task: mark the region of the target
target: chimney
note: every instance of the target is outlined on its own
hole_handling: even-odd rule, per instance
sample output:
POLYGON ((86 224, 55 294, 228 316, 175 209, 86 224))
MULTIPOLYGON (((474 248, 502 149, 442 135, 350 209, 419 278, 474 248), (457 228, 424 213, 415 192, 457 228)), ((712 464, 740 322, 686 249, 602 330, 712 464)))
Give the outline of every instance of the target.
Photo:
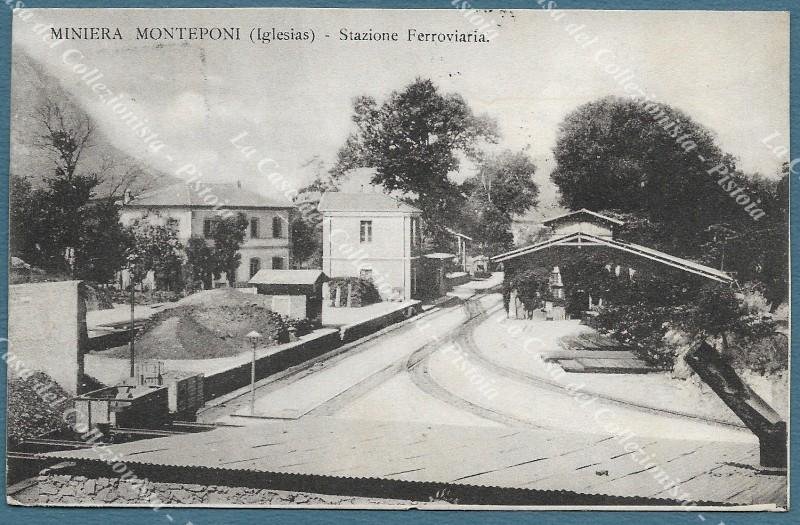
POLYGON ((236 184, 238 189, 241 189, 242 187, 241 181, 239 180, 237 180, 236 184))
POLYGON ((130 203, 132 199, 132 195, 130 190, 126 189, 124 192, 123 199, 123 205, 126 205, 130 203))

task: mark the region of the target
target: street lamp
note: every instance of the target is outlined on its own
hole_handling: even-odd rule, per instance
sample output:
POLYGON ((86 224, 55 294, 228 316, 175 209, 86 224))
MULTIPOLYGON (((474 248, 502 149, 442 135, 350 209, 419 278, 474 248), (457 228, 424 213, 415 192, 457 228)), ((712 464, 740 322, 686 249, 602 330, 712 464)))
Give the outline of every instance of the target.
POLYGON ((256 348, 260 341, 261 341, 262 335, 254 330, 246 335, 252 346, 253 350, 251 368, 251 388, 250 411, 250 415, 254 416, 255 394, 255 379, 256 357, 256 348))

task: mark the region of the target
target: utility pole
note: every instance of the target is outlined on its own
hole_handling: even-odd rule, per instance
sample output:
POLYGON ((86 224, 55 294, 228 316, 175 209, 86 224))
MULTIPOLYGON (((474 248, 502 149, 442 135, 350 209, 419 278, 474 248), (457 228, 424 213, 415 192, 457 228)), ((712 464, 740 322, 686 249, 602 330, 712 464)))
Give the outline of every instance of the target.
POLYGON ((246 335, 252 346, 251 378, 250 401, 250 415, 254 416, 255 398, 255 382, 256 360, 256 348, 262 338, 262 334, 254 330, 246 335))
POLYGON ((130 333, 129 348, 130 370, 130 376, 133 380, 135 376, 135 359, 134 338, 135 340, 134 315, 135 291, 133 276, 131 271, 130 286, 130 333))

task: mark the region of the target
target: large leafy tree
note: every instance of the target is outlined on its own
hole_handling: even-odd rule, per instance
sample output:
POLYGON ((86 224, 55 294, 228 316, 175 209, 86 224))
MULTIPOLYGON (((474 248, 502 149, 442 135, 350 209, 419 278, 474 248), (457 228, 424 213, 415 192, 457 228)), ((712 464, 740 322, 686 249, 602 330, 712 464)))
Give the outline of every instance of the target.
POLYGON ((213 277, 216 266, 212 249, 208 244, 205 238, 195 235, 188 240, 186 248, 187 264, 189 277, 193 287, 209 289, 212 285, 213 277))
POLYGON ((245 214, 240 213, 227 217, 215 217, 212 226, 212 237, 214 241, 213 254, 216 266, 214 274, 218 277, 225 271, 230 286, 234 285, 236 281, 236 271, 241 263, 241 256, 239 250, 244 241, 248 222, 245 214))
POLYGON ((157 287, 164 289, 176 289, 180 284, 180 273, 183 261, 183 247, 178 238, 177 222, 173 218, 159 219, 146 215, 130 223, 126 230, 131 240, 126 255, 127 267, 131 273, 133 283, 141 283, 150 271, 154 271, 157 287))
POLYGON ((117 271, 125 266, 126 260, 126 251, 131 238, 119 220, 119 206, 110 199, 93 201, 83 210, 81 228, 82 232, 79 236, 76 248, 75 277, 100 283, 112 282, 117 271))
POLYGON ((296 209, 291 218, 292 246, 293 244, 292 261, 296 268, 319 268, 322 264, 322 215, 317 211, 321 195, 325 192, 338 190, 337 181, 326 168, 324 161, 316 154, 300 166, 310 169, 314 177, 311 183, 300 189, 294 200, 294 204, 296 209))
MULTIPOLYGON (((563 204, 571 209, 616 210, 668 225, 673 238, 679 239, 674 248, 697 246, 705 239, 703 229, 708 225, 729 220, 738 215, 748 216, 717 184, 717 178, 708 174, 707 170, 721 162, 734 166, 734 159, 724 154, 716 142, 712 132, 681 111, 663 104, 658 106, 660 116, 655 116, 643 104, 615 97, 607 97, 581 106, 567 116, 560 126, 554 153, 557 165, 551 177, 560 190, 563 204)), ((745 183, 742 173, 736 173, 734 178, 745 183)))
POLYGON ((322 264, 322 228, 321 221, 317 220, 315 215, 305 215, 301 213, 293 213, 291 224, 292 248, 292 258, 297 267, 312 267, 319 268, 322 264))
POLYGON ((464 199, 457 185, 447 175, 459 168, 461 156, 474 158, 480 143, 484 141, 494 141, 497 136, 496 123, 489 118, 475 115, 464 99, 459 94, 442 94, 431 80, 417 79, 400 91, 393 91, 381 105, 370 96, 357 97, 354 102, 353 120, 355 129, 338 153, 337 163, 330 172, 338 178, 351 169, 359 167, 375 167, 377 171, 372 182, 381 185, 388 191, 399 191, 405 193, 409 201, 423 211, 426 227, 426 235, 437 242, 445 237, 443 229, 457 217, 464 199))
POLYGON ((538 203, 538 188, 533 179, 536 167, 525 152, 513 152, 507 150, 499 154, 485 157, 478 162, 478 169, 475 175, 464 182, 462 189, 468 199, 463 222, 469 225, 469 231, 483 250, 489 253, 495 253, 507 248, 513 243, 511 224, 514 216, 525 212, 538 203))

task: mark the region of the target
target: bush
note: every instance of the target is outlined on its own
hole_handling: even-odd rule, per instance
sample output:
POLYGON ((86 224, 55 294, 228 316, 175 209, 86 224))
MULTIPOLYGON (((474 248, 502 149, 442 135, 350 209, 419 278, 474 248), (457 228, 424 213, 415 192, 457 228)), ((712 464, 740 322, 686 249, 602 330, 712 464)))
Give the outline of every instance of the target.
POLYGON ((662 340, 670 326, 669 322, 676 314, 675 307, 665 307, 655 308, 645 303, 641 302, 632 304, 609 304, 600 309, 596 316, 587 318, 587 324, 602 333, 612 336, 622 345, 628 348, 651 365, 667 369, 672 368, 676 356, 674 348, 664 345, 662 340))
POLYGON ((287 327, 287 330, 294 330, 296 336, 300 337, 309 333, 321 326, 321 320, 319 317, 314 319, 298 318, 284 318, 284 321, 287 327))
POLYGON ((729 360, 734 368, 750 370, 762 375, 770 375, 788 370, 789 358, 789 350, 788 337, 784 334, 776 333, 771 335, 748 341, 736 341, 729 345, 728 349, 723 352, 723 356, 729 360))
POLYGON ((348 289, 350 290, 351 298, 351 306, 356 307, 360 307, 379 302, 381 302, 381 297, 372 280, 353 277, 337 277, 329 281, 330 298, 332 303, 335 301, 337 289, 340 290, 340 304, 335 304, 332 306, 347 306, 347 299, 348 289))
MULTIPOLYGON (((176 302, 182 298, 184 294, 174 291, 149 290, 144 292, 138 291, 134 291, 134 304, 138 305, 161 304, 159 303, 176 302)), ((114 288, 111 292, 111 299, 114 304, 130 304, 130 291, 114 288)))

